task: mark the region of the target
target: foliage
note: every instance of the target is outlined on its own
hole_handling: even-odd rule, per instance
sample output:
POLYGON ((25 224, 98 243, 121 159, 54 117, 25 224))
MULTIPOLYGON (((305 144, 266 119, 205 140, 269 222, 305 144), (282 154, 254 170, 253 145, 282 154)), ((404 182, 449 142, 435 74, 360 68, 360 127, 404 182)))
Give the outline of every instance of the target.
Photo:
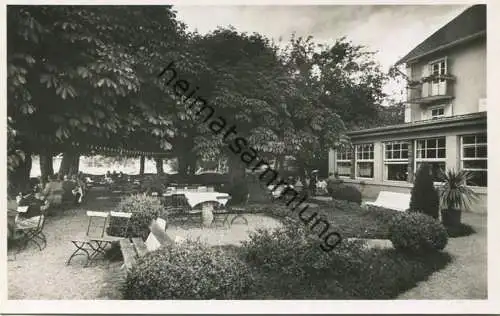
POLYGON ((258 229, 257 231, 250 234, 249 241, 242 242, 242 254, 246 261, 255 266, 266 271, 273 271, 283 275, 294 276, 298 278, 305 278, 317 276, 333 268, 346 271, 357 268, 349 261, 351 254, 357 251, 361 251, 362 243, 348 242, 343 242, 337 247, 330 252, 323 251, 320 247, 321 242, 319 238, 310 233, 304 225, 299 225, 295 222, 289 221, 285 221, 283 226, 271 231, 271 230, 258 229))
POLYGON ((252 284, 252 277, 246 265, 236 258, 219 249, 211 248, 199 242, 193 241, 188 241, 177 245, 165 246, 140 258, 127 277, 123 290, 124 299, 141 300, 195 299, 236 299, 241 298, 252 284))
POLYGON ((107 233, 112 236, 131 237, 141 237, 145 239, 149 233, 149 226, 152 220, 156 219, 161 215, 164 217, 162 205, 160 199, 153 197, 138 194, 136 195, 132 195, 125 198, 117 205, 116 210, 119 212, 132 213, 126 232, 124 229, 127 219, 114 217, 111 218, 107 233))
POLYGON ((327 190, 331 197, 335 200, 342 200, 356 203, 360 205, 362 201, 362 195, 360 191, 356 187, 335 181, 328 181, 327 190))
POLYGON ((443 172, 440 177, 443 184, 439 189, 439 195, 441 204, 444 209, 465 210, 470 210, 471 206, 471 203, 478 199, 478 195, 466 184, 471 177, 471 174, 465 170, 456 171, 451 169, 446 172, 443 172))
POLYGON ((390 239, 396 249, 418 253, 444 249, 448 241, 448 236, 445 227, 437 220, 425 214, 412 212, 406 212, 398 214, 390 228, 390 239))
POLYGON ((289 225, 273 231, 261 230, 252 234, 250 240, 246 242, 240 250, 240 256, 252 267, 255 277, 255 284, 250 293, 250 298, 257 299, 392 299, 411 288, 434 272, 444 267, 451 259, 449 255, 442 253, 430 253, 423 257, 398 252, 393 249, 364 248, 364 243, 360 241, 344 241, 330 253, 325 253, 316 246, 317 241, 303 231, 297 230, 297 226, 289 225))
POLYGON ((439 218, 439 196, 437 191, 434 186, 433 179, 431 173, 430 168, 428 164, 423 164, 419 169, 416 174, 415 182, 411 191, 410 210, 423 213, 437 219, 439 218))

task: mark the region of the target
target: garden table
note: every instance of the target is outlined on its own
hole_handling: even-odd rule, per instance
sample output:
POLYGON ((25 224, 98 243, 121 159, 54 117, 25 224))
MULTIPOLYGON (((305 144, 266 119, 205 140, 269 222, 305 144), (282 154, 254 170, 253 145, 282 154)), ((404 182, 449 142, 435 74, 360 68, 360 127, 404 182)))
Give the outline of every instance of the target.
POLYGON ((230 195, 226 193, 216 192, 196 192, 184 190, 178 190, 165 193, 164 192, 163 196, 170 196, 173 194, 184 194, 190 207, 193 208, 198 205, 205 202, 217 202, 223 205, 225 205, 229 199, 230 195), (227 197, 227 199, 222 199, 219 197, 227 197))

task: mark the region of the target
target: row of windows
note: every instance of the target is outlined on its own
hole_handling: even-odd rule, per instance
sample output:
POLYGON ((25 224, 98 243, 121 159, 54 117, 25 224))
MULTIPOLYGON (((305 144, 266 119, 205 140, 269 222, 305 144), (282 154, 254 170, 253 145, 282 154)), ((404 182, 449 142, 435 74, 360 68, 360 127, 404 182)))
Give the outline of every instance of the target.
MULTIPOLYGON (((469 135, 461 137, 461 168, 470 172, 472 176, 469 185, 480 186, 487 186, 487 138, 486 134, 479 134, 477 135, 469 135)), ((354 167, 354 173, 356 178, 374 178, 374 144, 357 144, 351 149, 337 151, 337 173, 341 176, 349 177, 352 172, 352 156, 356 157, 356 163, 354 167)), ((420 139, 415 141, 415 145, 414 166, 416 171, 424 162, 431 166, 435 182, 439 181, 440 171, 446 170, 446 141, 445 137, 436 137, 438 138, 420 139)), ((384 143, 384 180, 395 181, 408 181, 409 147, 409 141, 395 141, 384 143)))

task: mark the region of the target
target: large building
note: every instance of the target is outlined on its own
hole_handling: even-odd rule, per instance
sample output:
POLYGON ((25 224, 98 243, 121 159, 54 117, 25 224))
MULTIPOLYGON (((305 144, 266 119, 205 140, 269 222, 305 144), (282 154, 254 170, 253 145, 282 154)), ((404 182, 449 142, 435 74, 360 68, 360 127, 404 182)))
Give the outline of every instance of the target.
POLYGON ((347 133, 354 147, 331 150, 329 156, 329 171, 338 173, 344 180, 359 187, 366 198, 375 198, 381 190, 399 192, 410 192, 416 171, 423 162, 430 164, 436 177, 436 185, 439 185, 438 169, 460 169, 469 170, 474 176, 469 186, 480 195, 480 200, 474 207, 474 212, 486 212, 487 204, 487 153, 486 64, 486 5, 477 5, 470 7, 421 43, 400 60, 396 65, 405 65, 408 79, 408 89, 404 124, 353 131, 347 133))

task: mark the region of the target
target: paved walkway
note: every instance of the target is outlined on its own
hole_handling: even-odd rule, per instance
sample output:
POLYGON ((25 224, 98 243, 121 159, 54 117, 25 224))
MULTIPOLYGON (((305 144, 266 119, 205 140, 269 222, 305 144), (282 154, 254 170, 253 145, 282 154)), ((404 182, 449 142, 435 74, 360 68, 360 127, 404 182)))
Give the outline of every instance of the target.
POLYGON ((445 250, 453 256, 453 261, 443 269, 431 275, 428 280, 421 282, 414 288, 402 294, 398 299, 487 299, 487 217, 483 215, 468 213, 462 214, 462 221, 474 227, 477 233, 466 237, 451 238, 445 250))

